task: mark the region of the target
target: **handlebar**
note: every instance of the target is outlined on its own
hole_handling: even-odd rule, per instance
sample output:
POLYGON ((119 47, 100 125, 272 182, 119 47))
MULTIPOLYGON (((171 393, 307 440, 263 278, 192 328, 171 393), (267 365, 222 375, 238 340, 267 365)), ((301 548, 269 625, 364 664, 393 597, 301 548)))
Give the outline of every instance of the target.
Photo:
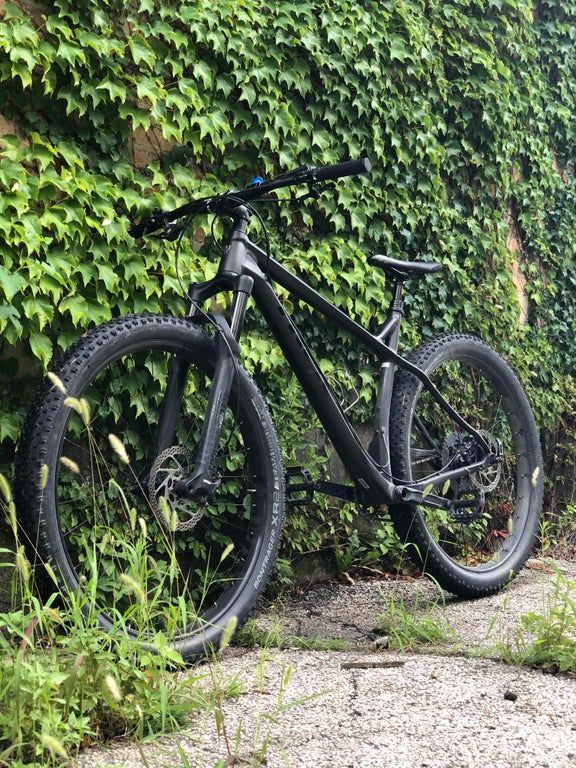
POLYGON ((172 211, 155 210, 149 218, 133 225, 128 231, 131 236, 137 239, 161 229, 166 229, 165 239, 175 239, 181 230, 180 226, 172 224, 179 219, 207 212, 224 213, 246 202, 258 199, 279 188, 307 184, 312 185, 322 182, 369 172, 371 168, 370 160, 366 157, 357 160, 348 161, 328 166, 314 167, 304 166, 268 181, 239 190, 226 193, 189 202, 172 211))

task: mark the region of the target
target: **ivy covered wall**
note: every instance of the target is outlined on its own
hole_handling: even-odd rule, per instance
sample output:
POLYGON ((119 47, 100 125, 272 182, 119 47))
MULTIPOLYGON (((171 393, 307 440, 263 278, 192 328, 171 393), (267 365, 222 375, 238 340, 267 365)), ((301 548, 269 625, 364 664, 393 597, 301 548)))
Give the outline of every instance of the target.
MULTIPOLYGON (((0 464, 9 463, 23 414, 43 367, 88 326, 130 311, 181 311, 170 245, 135 244, 127 234, 125 221, 146 206, 173 206, 186 199, 245 184, 256 173, 266 177, 303 163, 324 164, 368 154, 375 168, 369 178, 343 183, 305 210, 268 213, 274 252, 361 321, 377 326, 389 301, 382 276, 366 265, 365 254, 376 250, 400 257, 441 259, 447 269, 410 298, 405 348, 444 329, 478 332, 512 361, 527 387, 543 433, 549 474, 562 479, 569 470, 573 420, 576 296, 576 182, 576 3, 562 1, 488 0, 418 0, 258 2, 254 0, 129 0, 64 0, 42 3, 0 1, 0 194, 0 464)), ((295 383, 286 386, 283 360, 256 320, 245 346, 246 363, 257 375, 283 425, 284 451, 289 458, 307 448, 309 418, 295 383)), ((375 384, 360 352, 317 324, 305 309, 294 310, 337 388, 347 388, 357 402, 355 419, 365 421, 375 384)), ((319 510, 316 522, 293 514, 291 536, 295 547, 318 546, 339 527, 349 525, 348 512, 319 510)), ((201 220, 185 256, 185 270, 198 279, 214 270, 215 250, 201 220)))

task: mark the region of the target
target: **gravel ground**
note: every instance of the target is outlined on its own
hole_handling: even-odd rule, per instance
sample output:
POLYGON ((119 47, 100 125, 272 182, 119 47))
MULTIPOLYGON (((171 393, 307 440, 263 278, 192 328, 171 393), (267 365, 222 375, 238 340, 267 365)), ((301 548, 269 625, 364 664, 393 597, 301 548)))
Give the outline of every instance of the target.
MULTIPOLYGON (((576 681, 485 660, 431 656, 304 651, 261 652, 252 650, 222 662, 226 673, 240 675, 245 693, 224 705, 225 723, 233 752, 239 759, 234 765, 256 765, 253 756, 264 749, 266 766, 278 768, 477 768, 566 768, 576 765, 576 681), (342 669, 342 663, 366 660, 386 666, 363 669, 342 669), (282 680, 288 668, 294 670, 289 684, 282 693, 282 680), (402 662, 401 666, 387 666, 392 662, 402 662)), ((144 757, 132 746, 86 752, 78 762, 80 768, 91 766, 153 766, 159 768, 182 766, 181 749, 191 766, 211 768, 227 756, 225 739, 217 732, 213 716, 202 716, 192 729, 143 748, 144 757)))
MULTIPOLYGON (((413 579, 397 581, 363 581, 353 584, 321 584, 301 596, 292 598, 282 604, 270 605, 255 618, 263 628, 272 621, 280 621, 286 634, 307 637, 343 638, 355 646, 369 643, 383 632, 378 628, 380 615, 386 617, 391 602, 396 606, 402 605, 413 614, 431 612, 441 622, 448 622, 455 636, 442 648, 465 651, 471 648, 488 651, 499 641, 507 641, 513 636, 522 615, 530 611, 544 611, 549 600, 554 576, 552 564, 532 558, 516 579, 497 595, 473 601, 460 599, 442 592, 436 585, 426 579, 413 579)), ((576 579, 576 563, 556 560, 553 566, 569 579, 576 579)))
MULTIPOLYGON (((216 673, 236 677, 242 682, 242 695, 224 702, 224 721, 230 745, 216 727, 213 715, 203 714, 187 730, 142 747, 130 744, 85 751, 78 760, 78 768, 121 766, 128 768, 205 768, 225 765, 230 753, 237 758, 226 765, 277 768, 567 768, 576 766, 576 679, 512 667, 488 659, 457 656, 453 653, 489 653, 495 642, 510 636, 527 610, 542 610, 549 598, 553 576, 550 566, 534 559, 509 588, 495 597, 471 602, 440 597, 434 586, 422 581, 363 582, 352 585, 325 584, 281 605, 269 606, 256 618, 260 625, 281 621, 288 635, 346 639, 352 649, 342 652, 252 649, 229 649, 219 663, 216 673), (392 598, 419 612, 432 609, 455 630, 450 642, 426 655, 375 652, 367 648, 382 631, 374 630, 378 617, 392 598)), ((558 563, 568 577, 576 578, 576 564, 558 563)))

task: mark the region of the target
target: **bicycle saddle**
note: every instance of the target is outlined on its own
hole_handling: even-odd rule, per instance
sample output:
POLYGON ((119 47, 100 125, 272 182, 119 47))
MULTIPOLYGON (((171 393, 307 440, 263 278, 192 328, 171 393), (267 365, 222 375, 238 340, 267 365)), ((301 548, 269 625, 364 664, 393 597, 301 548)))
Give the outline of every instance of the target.
POLYGON ((417 261, 405 261, 394 259, 380 254, 376 254, 368 257, 368 263, 384 270, 386 274, 395 279, 403 280, 420 277, 443 270, 443 265, 437 262, 417 261))

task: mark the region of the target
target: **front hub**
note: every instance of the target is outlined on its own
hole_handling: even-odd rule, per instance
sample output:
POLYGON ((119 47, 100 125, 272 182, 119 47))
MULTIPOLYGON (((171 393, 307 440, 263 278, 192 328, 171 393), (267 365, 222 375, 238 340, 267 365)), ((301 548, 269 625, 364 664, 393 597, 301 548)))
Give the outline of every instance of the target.
POLYGON ((150 505, 158 521, 162 527, 171 531, 185 531, 193 529, 203 516, 209 493, 204 493, 202 499, 199 492, 194 496, 181 493, 181 487, 186 482, 194 468, 194 457, 187 449, 181 446, 172 446, 161 453, 152 466, 148 485, 150 505))

